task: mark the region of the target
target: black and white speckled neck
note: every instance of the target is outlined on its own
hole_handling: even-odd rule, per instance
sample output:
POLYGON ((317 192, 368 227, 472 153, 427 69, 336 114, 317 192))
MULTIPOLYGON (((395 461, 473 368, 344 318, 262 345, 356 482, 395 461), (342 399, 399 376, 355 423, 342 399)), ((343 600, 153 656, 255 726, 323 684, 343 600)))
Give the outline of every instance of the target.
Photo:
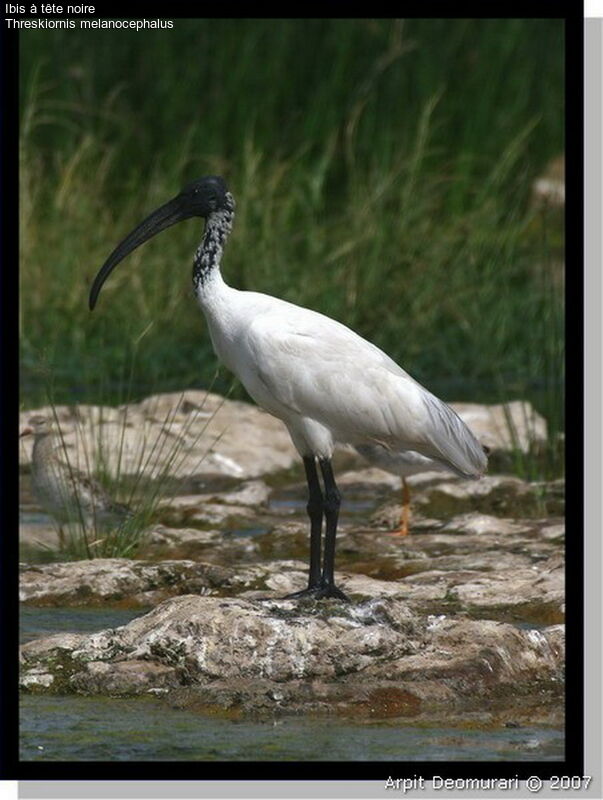
POLYGON ((226 193, 226 206, 210 214, 207 218, 204 234, 201 242, 195 253, 192 278, 194 288, 197 293, 202 289, 208 278, 220 265, 224 244, 232 229, 235 204, 231 193, 226 193))

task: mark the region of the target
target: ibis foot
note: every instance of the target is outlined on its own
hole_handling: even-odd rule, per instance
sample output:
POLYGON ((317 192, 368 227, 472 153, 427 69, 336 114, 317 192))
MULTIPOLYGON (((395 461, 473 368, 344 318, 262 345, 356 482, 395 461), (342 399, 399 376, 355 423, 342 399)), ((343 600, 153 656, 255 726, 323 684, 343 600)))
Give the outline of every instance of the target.
POLYGON ((306 597, 315 597, 320 588, 319 586, 313 586, 302 590, 285 595, 280 599, 300 599, 306 597))
POLYGON ((317 598, 317 594, 321 587, 318 585, 316 586, 312 586, 305 589, 288 594, 281 597, 262 597, 254 598, 260 601, 272 601, 296 599, 301 599, 307 597, 317 598))
POLYGON ((307 597, 312 598, 316 600, 326 598, 333 598, 341 600, 350 604, 350 600, 344 592, 334 585, 321 584, 313 586, 309 586, 305 589, 286 595, 281 599, 301 599, 307 597))
POLYGON ((333 598, 338 599, 347 603, 351 603, 351 601, 345 593, 333 584, 331 585, 326 585, 319 587, 316 595, 317 599, 328 598, 333 598))

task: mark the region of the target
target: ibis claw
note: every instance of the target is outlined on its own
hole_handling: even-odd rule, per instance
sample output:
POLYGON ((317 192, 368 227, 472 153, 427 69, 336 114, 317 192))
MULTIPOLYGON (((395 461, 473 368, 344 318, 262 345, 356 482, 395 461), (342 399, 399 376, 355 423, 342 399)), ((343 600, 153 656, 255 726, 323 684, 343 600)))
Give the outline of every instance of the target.
POLYGON ((340 600, 347 603, 351 602, 345 593, 333 584, 332 585, 322 584, 309 586, 305 589, 286 595, 281 599, 300 599, 308 597, 317 600, 327 598, 332 598, 340 600))

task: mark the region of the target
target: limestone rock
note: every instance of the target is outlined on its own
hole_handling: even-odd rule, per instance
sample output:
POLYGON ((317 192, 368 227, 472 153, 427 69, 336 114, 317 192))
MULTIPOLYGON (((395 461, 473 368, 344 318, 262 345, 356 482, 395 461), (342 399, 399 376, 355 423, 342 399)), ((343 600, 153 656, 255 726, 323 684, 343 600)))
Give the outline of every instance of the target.
POLYGON ((20 576, 20 601, 35 605, 47 605, 68 606, 107 604, 131 606, 151 605, 175 594, 195 592, 201 594, 206 594, 225 582, 227 574, 223 567, 190 561, 166 561, 155 563, 126 559, 112 558, 48 564, 36 566, 23 565, 20 576))
POLYGON ((402 602, 392 599, 369 600, 358 605, 302 603, 287 601, 255 601, 186 595, 169 600, 122 627, 87 635, 57 635, 22 646, 22 687, 27 691, 133 694, 187 689, 200 705, 259 713, 332 712, 390 716, 415 716, 427 708, 466 710, 485 704, 512 707, 536 691, 541 705, 547 693, 558 704, 563 661, 563 631, 561 625, 537 630, 521 630, 502 623, 438 617, 419 618, 402 602))
POLYGON ((564 514, 564 496, 556 482, 545 484, 530 483, 514 476, 496 475, 487 475, 478 480, 444 481, 430 486, 413 496, 413 501, 422 513, 436 517, 447 517, 465 512, 467 508, 489 515, 512 517, 540 516, 544 513, 555 515, 564 514))
POLYGON ((452 407, 483 445, 487 446, 492 450, 512 450, 516 447, 527 453, 533 444, 547 441, 547 422, 528 401, 516 400, 502 404, 487 405, 471 403, 450 403, 452 407))
MULTIPOLYGON (((275 560, 229 566, 183 560, 173 560, 153 563, 126 559, 96 559, 96 560, 22 567, 20 599, 28 604, 66 606, 111 604, 129 607, 148 606, 168 598, 192 592, 202 595, 269 597, 278 599, 307 586, 307 562, 299 560, 275 560)), ((560 623, 564 618, 564 575, 562 559, 554 556, 543 562, 534 564, 514 554, 506 558, 499 555, 497 568, 475 560, 466 565, 457 557, 445 563, 444 559, 420 560, 397 579, 385 580, 357 572, 338 572, 336 582, 355 604, 387 598, 405 601, 412 610, 422 614, 465 613, 473 617, 545 624, 560 623)))
MULTIPOLYGON (((137 404, 116 408, 91 406, 55 407, 68 456, 74 467, 87 472, 97 461, 101 452, 105 468, 113 475, 135 475, 141 472, 149 478, 165 474, 174 477, 188 477, 211 474, 226 475, 242 479, 255 477, 289 467, 299 459, 285 426, 277 419, 251 404, 229 400, 209 392, 189 390, 184 392, 154 395, 137 404)), ((53 412, 50 406, 20 413, 20 423, 23 427, 31 415, 40 414, 53 418, 53 412)), ((20 450, 20 464, 24 466, 31 462, 31 443, 23 439, 20 450)))

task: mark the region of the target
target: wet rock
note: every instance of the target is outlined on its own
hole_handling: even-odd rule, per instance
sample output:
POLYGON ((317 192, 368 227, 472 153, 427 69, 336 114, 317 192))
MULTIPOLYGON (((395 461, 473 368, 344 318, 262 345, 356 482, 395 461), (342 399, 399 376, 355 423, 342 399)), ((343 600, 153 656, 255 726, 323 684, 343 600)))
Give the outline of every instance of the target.
POLYGON ((271 493, 271 489, 264 481, 258 480, 242 482, 238 487, 231 491, 221 493, 211 494, 209 498, 215 502, 222 503, 229 505, 240 505, 253 507, 255 509, 266 505, 271 493))
MULTIPOLYGON (((369 526, 391 533, 397 532, 400 528, 401 524, 402 510, 401 499, 394 502, 388 501, 381 505, 370 515, 369 526)), ((414 493, 411 505, 411 516, 409 526, 409 530, 413 533, 426 530, 435 530, 441 527, 442 521, 434 517, 430 517, 423 514, 418 509, 414 501, 414 493)))
POLYGON ((230 491, 222 492, 205 492, 192 495, 178 495, 165 498, 158 503, 162 520, 171 525, 180 525, 191 523, 199 525, 218 526, 228 529, 236 528, 248 521, 260 516, 266 509, 271 490, 263 481, 256 480, 242 483, 230 491))
POLYGON ((542 703, 548 692, 551 702, 560 703, 563 656, 563 631, 561 625, 541 630, 520 630, 504 623, 418 616, 404 603, 391 598, 366 601, 356 605, 283 601, 256 601, 185 595, 168 601, 124 626, 88 635, 59 635, 31 642, 21 647, 22 685, 25 690, 123 694, 166 691, 188 707, 223 709, 243 713, 342 713, 361 716, 416 716, 427 709, 454 709, 457 713, 485 706, 514 707, 536 693, 542 703))
POLYGON ((495 575, 474 575, 473 579, 449 588, 448 597, 453 601, 457 600, 462 607, 470 613, 476 613, 494 619, 499 617, 521 621, 528 619, 534 623, 547 624, 560 623, 564 620, 565 598, 565 579, 563 563, 552 557, 539 568, 534 566, 495 575))
MULTIPOLYGON (((368 565, 362 564, 362 571, 341 571, 337 573, 337 583, 355 604, 385 598, 403 599, 413 611, 424 614, 463 613, 472 617, 544 624, 563 622, 564 616, 564 579, 563 560, 557 556, 535 563, 519 554, 498 554, 498 561, 474 558, 465 563, 460 557, 436 558, 416 558, 400 563, 374 565, 374 577, 366 574, 368 565)), ((215 563, 174 560, 153 563, 123 559, 98 559, 96 560, 22 567, 20 600, 35 605, 96 605, 109 603, 126 607, 149 606, 166 598, 193 592, 202 595, 265 597, 280 598, 307 586, 307 561, 288 559, 224 566, 215 563)))
POLYGON ((183 508, 192 507, 198 507, 204 504, 231 506, 238 506, 245 509, 250 508, 256 510, 266 507, 271 490, 266 483, 260 480, 244 481, 227 491, 219 491, 209 488, 202 488, 194 494, 176 494, 165 498, 160 502, 163 507, 183 508))
MULTIPOLYGON (((277 419, 248 403, 228 400, 216 394, 193 390, 184 392, 155 395, 139 403, 117 408, 94 406, 60 406, 55 409, 70 462, 77 469, 88 471, 93 468, 102 453, 103 467, 113 476, 144 475, 153 479, 164 475, 181 478, 214 474, 246 479, 288 468, 299 460, 285 426, 277 419)), ((53 411, 49 406, 20 413, 20 425, 25 425, 30 416, 38 413, 53 418, 53 411)), ((31 441, 23 439, 20 448, 20 464, 27 467, 31 461, 31 441)))
MULTIPOLYGON (((411 506, 410 529, 412 533, 441 529, 445 522, 447 530, 463 530, 510 532, 516 528, 518 518, 536 518, 546 516, 560 516, 564 514, 564 500, 565 488, 563 480, 547 482, 528 482, 512 476, 498 475, 489 475, 478 480, 444 479, 440 473, 438 481, 431 480, 411 492, 411 506)), ((401 498, 394 495, 394 500, 389 498, 373 512, 370 518, 371 526, 391 531, 399 529, 402 511, 401 498)))
POLYGON ((85 694, 135 695, 143 693, 157 693, 170 688, 178 687, 182 682, 175 667, 167 665, 141 660, 111 662, 93 661, 84 664, 82 669, 71 676, 69 688, 73 691, 85 694))
MULTIPOLYGON (((231 567, 187 560, 172 560, 153 562, 119 558, 112 558, 37 565, 22 564, 20 568, 20 601, 28 605, 43 606, 81 606, 148 607, 169 597, 193 593, 201 595, 230 595, 261 590, 260 593, 286 594, 305 586, 307 582, 307 567, 304 562, 289 560, 231 567)), ((380 582, 374 582, 374 593, 379 594, 380 582)), ((361 585, 359 580, 352 579, 352 587, 361 585)))
POLYGON ((179 525, 191 523, 213 526, 235 527, 242 521, 255 518, 255 510, 243 505, 239 505, 207 502, 205 496, 193 495, 191 496, 179 496, 162 501, 159 506, 162 510, 161 516, 164 521, 172 525, 179 525))
POLYGON ((519 553, 497 549, 493 549, 460 555, 448 555, 432 557, 424 556, 420 559, 408 559, 404 562, 405 570, 403 576, 428 571, 455 571, 466 570, 479 573, 504 572, 532 566, 533 562, 528 553, 519 553))
POLYGON ((33 605, 70 606, 107 604, 131 606, 149 606, 173 595, 194 592, 205 595, 224 583, 228 575, 222 567, 190 561, 165 561, 156 563, 114 558, 49 564, 36 566, 23 565, 20 576, 20 601, 33 605))
POLYGON ((413 503, 425 514, 436 517, 448 517, 465 512, 468 507, 481 513, 514 518, 520 517, 541 516, 545 513, 555 515, 564 513, 563 491, 558 482, 548 484, 527 482, 515 477, 500 475, 488 475, 478 480, 447 482, 441 482, 413 495, 413 503))
POLYGON ((146 531, 138 555, 143 558, 154 559, 201 559, 210 563, 227 565, 252 561, 260 558, 261 551, 257 538, 233 535, 217 530, 201 530, 194 528, 177 528, 161 525, 157 525, 146 531))
POLYGON ((531 530, 533 526, 508 519, 480 513, 478 512, 469 512, 464 514, 458 515, 442 526, 441 530, 456 532, 460 534, 466 533, 473 534, 496 534, 500 535, 521 534, 525 533, 531 530))

